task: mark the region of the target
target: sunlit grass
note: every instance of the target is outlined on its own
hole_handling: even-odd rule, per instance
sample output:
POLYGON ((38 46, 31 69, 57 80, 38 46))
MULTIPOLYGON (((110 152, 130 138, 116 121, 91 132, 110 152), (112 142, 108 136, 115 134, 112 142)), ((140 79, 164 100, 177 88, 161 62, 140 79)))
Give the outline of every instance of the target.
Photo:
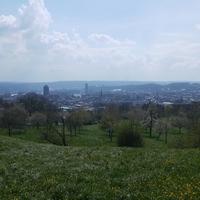
MULTIPOLYGON (((81 129, 80 134, 78 130, 77 131, 76 137, 74 134, 74 131, 72 137, 67 129, 66 130, 66 139, 67 143, 69 146, 80 147, 102 147, 100 146, 107 147, 117 147, 117 136, 115 131, 113 134, 113 141, 109 140, 108 132, 100 130, 99 125, 90 125, 88 126, 84 126, 82 130, 81 129)), ((40 132, 37 128, 33 127, 27 127, 26 133, 24 130, 13 130, 11 133, 11 137, 28 141, 30 141, 38 143, 48 143, 42 136, 40 132)), ((156 141, 158 134, 154 133, 152 134, 152 138, 149 138, 149 134, 148 133, 144 133, 145 143, 145 147, 148 148, 166 148, 167 146, 164 141, 164 135, 161 135, 159 141, 156 141)), ((2 129, 0 129, 0 135, 7 136, 8 136, 8 134, 6 130, 2 129)), ((173 140, 173 135, 171 133, 169 136, 169 142, 172 138, 173 140)), ((58 127, 58 129, 60 128, 61 129, 63 127, 58 127)))
MULTIPOLYGON (((0 199, 19 199, 82 199, 163 199, 199 199, 200 195, 200 149, 190 149, 184 150, 180 149, 154 148, 122 148, 106 146, 86 147, 86 141, 83 142, 82 147, 76 147, 75 139, 71 140, 74 147, 63 147, 47 144, 39 144, 5 136, 0 136, 0 199)), ((87 131, 85 130, 81 135, 77 136, 77 140, 83 138, 87 131)), ((154 139, 150 139, 151 143, 161 144, 154 139)))

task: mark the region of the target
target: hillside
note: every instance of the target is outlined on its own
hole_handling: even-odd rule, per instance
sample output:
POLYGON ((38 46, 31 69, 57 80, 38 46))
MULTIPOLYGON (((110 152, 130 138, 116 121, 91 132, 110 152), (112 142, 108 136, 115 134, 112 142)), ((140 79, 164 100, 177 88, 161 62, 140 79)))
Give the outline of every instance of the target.
POLYGON ((121 89, 129 91, 139 92, 144 91, 149 92, 166 91, 170 90, 174 91, 189 90, 199 90, 200 88, 200 83, 179 82, 175 83, 163 82, 147 82, 137 81, 139 82, 134 81, 59 81, 55 82, 37 82, 33 83, 17 82, 0 82, 0 92, 19 92, 42 91, 44 85, 48 85, 51 91, 52 90, 60 90, 64 89, 69 90, 80 90, 84 88, 85 87, 85 83, 87 82, 91 90, 98 90, 102 89, 106 91, 106 90, 110 90, 118 88, 121 89))
POLYGON ((200 149, 181 150, 162 148, 121 148, 104 146, 100 147, 62 147, 45 144, 40 144, 6 136, 0 136, 0 181, 1 185, 0 190, 0 199, 37 199, 41 200, 52 199, 126 199, 161 199, 199 199, 200 193, 200 149))

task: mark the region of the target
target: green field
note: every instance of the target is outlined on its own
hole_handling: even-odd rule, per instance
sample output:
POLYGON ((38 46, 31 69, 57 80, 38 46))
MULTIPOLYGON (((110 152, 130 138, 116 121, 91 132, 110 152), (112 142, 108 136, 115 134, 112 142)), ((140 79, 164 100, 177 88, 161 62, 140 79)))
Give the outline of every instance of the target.
POLYGON ((85 130, 73 137, 67 136, 68 147, 57 146, 45 143, 35 129, 30 129, 25 133, 22 131, 13 131, 10 138, 5 131, 1 131, 0 140, 0 199, 10 200, 33 199, 45 200, 50 199, 54 200, 71 199, 109 199, 181 199, 200 199, 200 149, 171 149, 166 146, 162 140, 158 141, 154 138, 150 139, 147 134, 145 140, 146 143, 145 148, 122 148, 116 147, 115 138, 113 142, 109 141, 107 133, 100 131, 96 125, 84 127, 85 130))

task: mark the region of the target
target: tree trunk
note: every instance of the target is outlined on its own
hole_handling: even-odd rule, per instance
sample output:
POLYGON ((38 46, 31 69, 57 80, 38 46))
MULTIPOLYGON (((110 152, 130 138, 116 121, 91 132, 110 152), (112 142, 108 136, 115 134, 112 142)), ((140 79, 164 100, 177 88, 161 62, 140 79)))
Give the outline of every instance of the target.
POLYGON ((65 131, 65 122, 63 118, 62 120, 62 141, 64 146, 68 146, 66 142, 65 131))
POLYGON ((167 144, 167 139, 168 133, 166 131, 165 136, 165 144, 167 144))
POLYGON ((149 132, 150 137, 152 137, 152 125, 150 125, 149 132))
POLYGON ((181 131, 182 127, 179 127, 179 134, 181 134, 181 131))
POLYGON ((9 138, 11 135, 11 129, 8 130, 9 138))
POLYGON ((152 137, 152 133, 153 121, 153 114, 151 110, 150 117, 150 131, 149 129, 150 133, 149 131, 150 137, 152 137))

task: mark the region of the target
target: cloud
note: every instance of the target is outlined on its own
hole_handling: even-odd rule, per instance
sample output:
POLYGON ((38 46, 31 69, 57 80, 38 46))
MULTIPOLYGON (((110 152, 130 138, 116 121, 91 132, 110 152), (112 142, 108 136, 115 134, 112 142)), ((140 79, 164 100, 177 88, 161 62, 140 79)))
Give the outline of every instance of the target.
MULTIPOLYGON (((198 75, 197 71, 200 69, 199 55, 200 49, 200 44, 197 40, 191 43, 190 38, 180 37, 176 32, 161 33, 163 37, 175 36, 169 41, 164 40, 160 42, 156 40, 148 45, 142 43, 136 42, 131 39, 125 39, 115 38, 111 35, 95 33, 89 33, 85 39, 80 33, 73 29, 71 37, 67 32, 61 32, 56 30, 52 31, 52 20, 51 15, 45 6, 43 0, 29 0, 29 4, 20 7, 16 16, 10 15, 6 16, 4 15, 0 16, 0 66, 1 64, 0 72, 2 80, 46 81, 59 80, 74 80, 79 79, 84 80, 88 79, 121 80, 125 80, 126 76, 130 80, 160 80, 179 79, 182 77, 186 78, 187 73, 197 77, 198 75)), ((196 28, 200 29, 200 25, 196 25, 196 28)))
POLYGON ((155 77, 155 79, 170 80, 181 80, 179 81, 188 80, 198 80, 198 72, 200 69, 200 63, 198 53, 200 50, 200 43, 187 42, 181 41, 176 41, 178 42, 164 43, 154 44, 150 50, 149 53, 150 58, 149 62, 145 62, 143 66, 145 71, 148 72, 153 71, 155 75, 151 75, 155 77))
POLYGON ((42 32, 47 30, 49 26, 52 21, 50 13, 49 13, 44 4, 44 0, 29 0, 29 4, 28 6, 22 5, 21 8, 19 8, 17 20, 18 22, 18 26, 22 29, 37 30, 37 32, 42 32))
MULTIPOLYGON (((48 28, 51 22, 51 16, 45 7, 43 0, 30 0, 28 5, 23 5, 18 9, 18 13, 16 16, 10 15, 7 16, 3 15, 0 16, 0 66, 1 64, 0 73, 3 75, 0 80, 26 80, 30 79, 30 75, 33 70, 31 67, 30 62, 40 62, 41 59, 33 60, 34 55, 40 53, 44 48, 41 44, 40 40, 41 34, 45 32, 48 28)), ((37 71, 36 67, 34 71, 37 71)))
POLYGON ((15 26, 16 21, 16 17, 15 17, 11 15, 7 16, 4 15, 0 16, 0 29, 8 27, 8 28, 11 27, 15 26))
MULTIPOLYGON (((51 22, 51 16, 45 7, 43 0, 29 0, 29 5, 23 5, 19 8, 17 16, 10 15, 6 16, 4 15, 0 16, 0 52, 5 56, 11 57, 15 58, 15 56, 20 56, 24 57, 26 52, 27 53, 26 57, 31 55, 27 55, 32 51, 38 50, 34 49, 39 46, 41 34, 45 32, 48 28, 51 22)), ((24 59, 27 60, 29 59, 24 59)))
POLYGON ((67 33, 63 33, 54 31, 53 34, 49 35, 51 34, 42 34, 41 37, 41 41, 46 44, 50 44, 63 43, 69 43, 70 41, 70 39, 67 33))
POLYGON ((15 33, 16 34, 23 32, 33 32, 32 35, 35 34, 39 34, 46 31, 52 21, 50 13, 49 13, 45 7, 44 2, 43 0, 29 0, 29 5, 22 5, 18 10, 18 15, 16 16, 11 15, 7 16, 3 15, 0 16, 0 28, 1 32, 3 30, 11 34, 15 33))
POLYGON ((56 71, 61 74, 60 77, 64 76, 66 73, 68 79, 86 79, 88 73, 91 79, 99 79, 99 77, 103 77, 107 79, 112 75, 119 79, 122 74, 118 71, 128 68, 135 63, 139 63, 139 59, 135 54, 135 42, 128 40, 122 41, 114 39, 112 37, 104 35, 104 37, 108 39, 113 42, 109 42, 105 45, 90 46, 76 31, 73 31, 73 35, 71 39, 67 33, 55 32, 51 34, 42 34, 41 41, 43 44, 48 46, 48 56, 47 56, 49 60, 48 67, 49 76, 51 76, 52 71, 56 71), (111 71, 105 75, 105 70, 111 71))
POLYGON ((135 42, 127 39, 128 40, 122 41, 115 39, 108 35, 102 34, 96 34, 98 33, 89 35, 89 39, 92 41, 97 43, 98 44, 106 45, 111 46, 135 46, 136 44, 135 42))
POLYGON ((89 36, 89 40, 90 39, 95 42, 99 44, 114 45, 119 45, 120 43, 119 41, 114 39, 107 35, 103 34, 92 34, 89 36))
POLYGON ((87 45, 84 41, 80 36, 79 34, 74 31, 73 33, 74 33, 72 38, 69 37, 67 33, 55 32, 54 32, 51 34, 42 34, 41 37, 41 41, 43 44, 48 46, 48 55, 50 60, 62 60, 64 64, 67 60, 68 63, 67 59, 76 60, 77 57, 79 61, 81 56, 85 61, 84 55, 87 54, 87 45))

